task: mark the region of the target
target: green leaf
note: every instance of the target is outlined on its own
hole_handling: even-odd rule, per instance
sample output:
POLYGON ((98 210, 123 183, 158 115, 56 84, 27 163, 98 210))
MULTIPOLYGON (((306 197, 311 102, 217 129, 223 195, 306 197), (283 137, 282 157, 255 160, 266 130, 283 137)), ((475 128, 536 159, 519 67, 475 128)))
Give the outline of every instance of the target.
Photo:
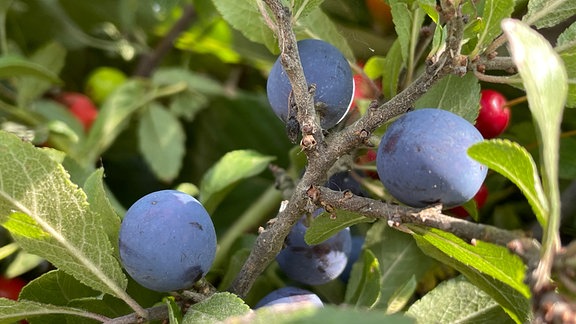
POLYGON ((365 64, 363 68, 364 71, 368 77, 372 79, 376 79, 381 77, 384 75, 386 58, 381 56, 376 55, 369 57, 365 64))
POLYGON ((573 52, 576 50, 576 22, 574 22, 560 34, 557 40, 555 50, 560 53, 568 51, 573 52))
POLYGON ((178 324, 182 323, 182 318, 183 318, 180 307, 176 302, 174 296, 168 296, 164 298, 163 297, 163 301, 166 305, 168 309, 168 317, 169 323, 174 324, 178 324))
POLYGON ((391 314, 399 312, 403 309, 410 300, 414 294, 416 290, 418 283, 413 275, 411 278, 396 290, 389 300, 388 305, 386 311, 387 314, 391 314))
POLYGON ((415 108, 438 108, 452 112, 466 119, 471 123, 474 123, 478 114, 480 97, 480 85, 478 80, 473 73, 468 73, 462 77, 451 75, 442 79, 438 82, 428 91, 414 103, 415 108), (456 93, 459 95, 454 95, 456 93))
POLYGON ((249 150, 235 150, 227 153, 214 165, 207 171, 202 179, 200 186, 200 200, 209 213, 215 210, 218 204, 233 187, 236 184, 241 180, 254 176, 265 170, 274 157, 263 155, 255 151, 249 150))
POLYGON ((31 318, 39 316, 43 316, 57 314, 68 315, 72 315, 76 316, 76 321, 80 317, 85 319, 88 318, 102 322, 107 321, 108 318, 100 315, 88 312, 82 309, 62 306, 57 306, 48 304, 44 304, 30 301, 15 301, 4 298, 0 298, 0 323, 11 324, 19 320, 26 318, 31 318))
POLYGON ((238 318, 231 319, 231 322, 262 324, 267 324, 271 323, 278 324, 298 324, 321 323, 342 324, 360 322, 363 324, 404 324, 415 323, 414 319, 401 315, 387 315, 381 312, 356 310, 329 305, 322 307, 311 306, 309 305, 280 304, 271 306, 259 308, 254 312, 238 318))
POLYGON ((466 242, 454 235, 450 233, 431 228, 427 229, 418 228, 416 232, 425 240, 453 259, 492 277, 506 284, 515 289, 528 298, 530 294, 528 286, 524 283, 524 279, 526 267, 519 257, 513 254, 505 247, 477 240, 472 244, 466 242))
POLYGON ((45 261, 42 257, 19 250, 13 259, 4 271, 4 276, 10 278, 17 277, 27 272, 32 270, 45 261))
POLYGON ((475 199, 472 199, 461 205, 461 206, 470 216, 474 221, 478 222, 478 207, 476 203, 475 199))
POLYGON ((345 300, 346 304, 353 305, 357 308, 372 308, 379 299, 381 291, 381 283, 380 285, 381 272, 379 262, 375 255, 370 250, 365 249, 357 262, 353 265, 349 281, 346 289, 345 300))
MULTIPOLYGON (((558 181, 559 140, 564 107, 566 103, 568 90, 567 73, 562 60, 543 36, 522 22, 511 19, 502 21, 502 27, 509 41, 512 59, 518 69, 528 100, 529 107, 535 122, 540 145, 541 173, 543 185, 549 205, 548 224, 544 228, 544 239, 543 246, 545 253, 550 249, 556 249, 560 224, 560 197, 558 181)), ((572 6, 576 11, 576 2, 571 1, 572 6)))
POLYGON ((568 94, 567 99, 566 106, 570 108, 576 108, 576 49, 572 49, 574 50, 563 52, 559 55, 563 61, 567 71, 568 77, 568 94))
POLYGON ((576 2, 569 0, 532 0, 528 2, 528 11, 522 20, 530 25, 534 24, 536 27, 541 28, 550 27, 554 26, 576 14, 576 2))
POLYGON ((409 57, 411 36, 412 20, 412 16, 411 12, 406 3, 398 0, 390 1, 391 12, 394 24, 401 50, 401 55, 404 65, 406 65, 408 61, 409 57))
POLYGON ((468 150, 468 155, 489 168, 501 174, 518 186, 530 204, 540 224, 544 226, 547 222, 548 209, 549 209, 538 174, 536 165, 531 156, 525 148, 516 143, 500 139, 493 139, 481 142, 471 146, 468 150))
POLYGON ((86 180, 83 186, 83 189, 87 196, 87 200, 90 205, 90 209, 96 213, 100 219, 104 230, 108 238, 114 249, 116 257, 118 255, 117 244, 121 219, 113 207, 106 192, 105 185, 103 180, 104 176, 104 168, 99 168, 92 173, 86 180))
POLYGON ((358 223, 373 222, 375 219, 363 216, 359 214, 342 210, 335 210, 332 214, 324 211, 312 220, 310 225, 306 232, 304 237, 305 241, 308 245, 315 245, 323 242, 342 230, 358 223))
POLYGON ((566 105, 566 107, 572 108, 576 108, 576 22, 571 24, 568 28, 561 33, 557 40, 557 43, 555 49, 559 54, 564 63, 568 77, 568 95, 566 105))
POLYGON ((525 266, 519 258, 503 247, 476 240, 475 245, 468 244, 452 234, 435 229, 427 229, 414 225, 408 225, 414 232, 414 236, 419 246, 426 254, 455 269, 467 277, 471 282, 494 298, 506 312, 510 316, 518 323, 523 323, 527 321, 530 315, 530 308, 529 289, 523 281, 525 272, 525 266))
POLYGON ((51 100, 40 99, 29 104, 30 109, 36 112, 47 119, 50 132, 64 136, 69 141, 71 146, 76 144, 80 141, 84 139, 84 128, 81 122, 63 105, 51 100))
POLYGON ((225 272, 222 278, 218 288, 220 290, 225 290, 229 288, 244 264, 248 257, 252 249, 246 248, 242 248, 237 250, 236 250, 230 258, 226 265, 225 272))
MULTIPOLYGON (((218 18, 208 21, 200 20, 200 22, 193 24, 191 28, 181 34, 177 40, 175 46, 179 49, 187 50, 192 52, 213 55, 219 58, 222 62, 230 64, 240 63, 242 58, 239 53, 235 50, 234 41, 234 34, 229 24, 224 19, 218 18)), ((166 34, 170 32, 171 28, 176 21, 166 23, 166 34)))
POLYGON ((298 20, 294 26, 294 30, 299 39, 302 38, 308 38, 312 37, 321 39, 337 47, 348 60, 353 61, 355 60, 355 56, 346 39, 340 32, 339 30, 332 20, 319 8, 309 13, 309 14, 305 17, 298 20))
POLYGON ((441 283, 434 289, 410 306, 406 314, 415 318, 420 322, 437 323, 503 323, 513 323, 512 319, 507 315, 494 299, 467 280, 464 276, 460 276, 441 283))
POLYGON ((61 84, 62 82, 57 75, 42 65, 32 62, 29 60, 16 56, 2 56, 0 59, 0 78, 14 77, 19 76, 30 76, 44 80, 56 84, 61 84))
MULTIPOLYGON (((65 62, 66 52, 65 48, 59 44, 54 42, 50 42, 38 50, 31 56, 30 61, 46 68, 54 75, 58 75, 63 67, 65 62)), ((43 94, 52 86, 53 82, 48 81, 41 78, 36 78, 28 76, 25 76, 17 81, 17 102, 19 107, 26 107, 29 103, 43 94)))
MULTIPOLYGON (((263 154, 277 157, 276 165, 289 165, 289 152, 294 146, 287 138, 284 124, 274 113, 271 109, 265 94, 251 95, 240 93, 233 98, 215 97, 210 103, 210 108, 197 115, 192 128, 188 129, 187 146, 194 148, 194 155, 203 158, 196 158, 189 161, 185 168, 191 179, 201 179, 207 170, 211 167, 225 154, 231 151, 248 148, 256 148, 263 154)), ((305 154, 300 154, 301 161, 306 159, 305 154)))
POLYGON ((193 95, 199 94, 210 95, 224 95, 225 93, 224 87, 217 81, 207 76, 195 72, 180 68, 168 67, 164 67, 155 71, 151 81, 156 85, 163 86, 175 85, 173 84, 183 82, 187 85, 187 91, 193 95))
POLYGON ((473 57, 480 51, 484 50, 486 46, 492 42, 496 37, 502 33, 500 25, 502 19, 510 17, 514 9, 514 0, 485 0, 482 16, 479 18, 481 21, 482 30, 478 36, 478 41, 475 49, 470 56, 473 57))
POLYGON ((390 99, 396 95, 398 91, 398 86, 401 72, 406 65, 403 63, 401 47, 399 39, 396 39, 390 48, 386 56, 385 61, 384 68, 382 72, 382 91, 385 98, 390 99))
POLYGON ((124 291, 127 281, 118 262, 113 255, 113 249, 104 231, 102 220, 96 212, 90 208, 85 193, 72 183, 62 166, 50 159, 45 153, 11 134, 0 131, 0 219, 5 227, 9 229, 22 248, 29 252, 45 258, 57 267, 70 274, 88 286, 121 298, 127 298, 124 291))
POLYGON ((81 283, 73 277, 60 270, 52 270, 36 278, 24 287, 19 298, 37 302, 63 306, 68 305, 72 300, 90 297, 98 297, 101 293, 81 283))
POLYGON ((186 121, 190 122, 194 121, 195 118, 198 113, 209 106, 209 98, 205 95, 198 92, 194 93, 190 92, 184 92, 186 93, 179 94, 172 97, 169 107, 170 112, 176 116, 184 118, 186 121))
POLYGON ((293 12, 294 20, 297 20, 305 17, 313 11, 320 7, 320 6, 324 0, 296 0, 292 3, 294 3, 292 11, 293 12))
MULTIPOLYGON (((213 2, 217 9, 225 20, 234 28, 242 33, 245 37, 254 42, 264 44, 273 54, 278 52, 277 42, 275 36, 263 19, 258 7, 257 1, 240 1, 240 2, 233 0, 214 0, 213 2)), ((265 7, 264 3, 260 2, 263 7, 265 7)))
POLYGON ((441 24, 440 19, 440 15, 436 7, 436 1, 432 0, 418 0, 418 4, 421 9, 431 18, 433 22, 437 24, 437 27, 441 24))
POLYGON ((568 138, 561 138, 560 148, 559 171, 559 177, 563 179, 568 179, 568 180, 576 178, 576 139, 568 137, 568 138))
POLYGON ((183 324, 194 323, 194 324, 209 323, 218 323, 230 317, 244 315, 250 311, 250 307, 244 303, 244 301, 234 294, 226 292, 221 292, 213 295, 199 303, 192 305, 186 313, 183 319, 183 324))
POLYGON ((182 166, 183 159, 185 152, 185 133, 181 123, 176 117, 161 106, 160 104, 153 102, 144 111, 139 124, 138 133, 139 147, 146 161, 156 176, 161 180, 167 182, 171 182, 178 174, 182 166))
POLYGON ((413 276, 419 280, 433 264, 433 260, 422 253, 413 238, 409 235, 391 228, 383 221, 378 221, 372 225, 366 236, 365 249, 370 249, 377 258, 381 271, 380 283, 381 287, 381 292, 380 297, 375 307, 379 308, 386 309, 390 298, 399 288, 413 276))
POLYGON ((133 79, 128 81, 123 84, 108 97, 101 108, 98 117, 95 121, 90 130, 87 139, 83 142, 74 155, 82 165, 90 165, 103 153, 107 150, 117 137, 128 125, 129 120, 136 111, 150 102, 160 97, 174 94, 180 92, 187 86, 183 83, 174 83, 162 88, 151 87, 142 80, 133 79))
POLYGON ((107 98, 100 110, 97 118, 90 129, 87 139, 80 146, 77 153, 78 159, 83 164, 91 164, 113 143, 115 139, 127 125, 132 113, 145 104, 142 99, 149 90, 144 82, 135 80, 133 81, 128 81, 122 85, 107 98))
MULTIPOLYGON (((16 253, 20 250, 18 244, 14 242, 11 242, 7 244, 0 247, 0 261, 5 259, 10 256, 16 253)), ((6 276, 9 277, 11 276, 6 276)))

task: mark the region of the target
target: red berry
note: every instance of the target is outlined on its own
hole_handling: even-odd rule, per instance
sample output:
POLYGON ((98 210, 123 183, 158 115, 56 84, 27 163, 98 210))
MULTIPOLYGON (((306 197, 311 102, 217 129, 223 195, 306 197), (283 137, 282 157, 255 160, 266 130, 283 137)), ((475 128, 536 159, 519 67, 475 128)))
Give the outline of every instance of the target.
POLYGON ((9 298, 7 299, 17 300, 21 290, 26 285, 25 281, 19 278, 6 278, 0 275, 0 297, 9 298))
MULTIPOLYGON (((488 191, 487 187, 483 184, 482 184, 479 190, 476 194, 473 199, 474 199, 476 203, 477 209, 480 209, 485 203, 487 199, 488 195, 488 191)), ((459 218, 465 218, 469 216, 468 212, 463 208, 463 207, 460 206, 450 209, 450 212, 455 216, 459 218)))
MULTIPOLYGON (((356 163, 361 165, 364 164, 368 164, 372 163, 376 160, 377 154, 375 150, 371 149, 367 151, 366 152, 366 153, 357 157, 356 162, 356 163)), ((367 176, 373 179, 379 179, 376 171, 372 171, 366 170, 365 173, 367 176)))
POLYGON ((506 106, 507 102, 506 98, 500 93, 494 90, 486 89, 481 91, 480 108, 479 114, 475 126, 486 139, 494 138, 502 134, 507 127, 510 119, 510 109, 506 106))
POLYGON ((55 99, 67 107, 70 111, 83 125, 86 131, 89 129, 99 113, 95 105, 90 98, 85 95, 80 93, 70 92, 63 92, 55 99))

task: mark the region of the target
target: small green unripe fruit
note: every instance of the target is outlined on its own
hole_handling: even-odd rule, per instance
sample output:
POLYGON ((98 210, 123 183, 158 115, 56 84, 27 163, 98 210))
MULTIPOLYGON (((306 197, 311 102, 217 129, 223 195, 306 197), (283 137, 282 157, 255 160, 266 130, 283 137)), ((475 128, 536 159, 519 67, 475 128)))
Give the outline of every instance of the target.
POLYGON ((92 71, 87 78, 85 89, 85 92, 98 106, 116 89, 121 85, 126 82, 127 77, 123 72, 115 68, 109 67, 99 67, 92 71))

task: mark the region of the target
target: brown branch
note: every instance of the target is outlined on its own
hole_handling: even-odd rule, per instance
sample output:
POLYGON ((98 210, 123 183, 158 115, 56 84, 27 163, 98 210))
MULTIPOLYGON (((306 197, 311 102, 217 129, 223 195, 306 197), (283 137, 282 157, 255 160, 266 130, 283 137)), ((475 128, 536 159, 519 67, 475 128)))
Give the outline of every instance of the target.
POLYGON ((329 206, 333 208, 362 214, 364 216, 387 221, 389 225, 397 227, 403 224, 414 224, 438 229, 449 232, 468 242, 475 240, 482 240, 501 245, 506 246, 512 241, 525 237, 523 233, 510 231, 487 225, 475 223, 450 216, 442 214, 441 206, 433 206, 422 209, 390 204, 380 201, 351 194, 350 192, 335 191, 325 187, 320 187, 312 186, 307 192, 309 198, 318 206, 329 206))
POLYGON ((190 24, 196 15, 193 5, 185 5, 182 15, 179 19, 157 45, 153 51, 142 56, 138 63, 134 73, 134 76, 149 77, 154 70, 160 63, 162 59, 172 48, 174 43, 178 37, 190 24))
MULTIPOLYGON (((168 318, 168 309, 166 305, 158 305, 160 306, 155 306, 151 308, 147 309, 148 315, 146 319, 148 321, 162 320, 168 318)), ((132 313, 127 315, 115 318, 110 320, 102 323, 109 324, 124 324, 141 323, 143 319, 135 313, 132 313)))
POLYGON ((289 200, 282 205, 284 209, 280 210, 276 218, 270 221, 267 229, 262 229, 248 258, 229 290, 242 297, 247 294, 256 279, 274 259, 281 249, 286 236, 304 212, 312 211, 316 208, 305 192, 311 187, 323 183, 326 179, 326 171, 342 156, 369 140, 371 133, 378 127, 390 119, 411 109, 415 101, 442 77, 452 73, 461 74, 462 66, 466 69, 459 53, 463 30, 463 19, 459 11, 452 7, 450 2, 446 2, 446 8, 451 14, 446 26, 448 32, 447 49, 434 62, 430 61, 425 72, 402 92, 381 106, 373 105, 368 112, 352 125, 338 132, 332 133, 324 139, 314 108, 313 97, 308 88, 299 59, 296 44, 296 39, 292 29, 289 10, 283 6, 279 0, 264 0, 276 18, 279 44, 282 51, 281 62, 293 87, 293 97, 298 111, 297 118, 302 128, 303 139, 301 144, 308 159, 308 165, 306 171, 297 185, 289 200))
POLYGON ((281 1, 275 0, 264 0, 275 16, 278 25, 276 31, 281 52, 280 57, 281 63, 292 86, 292 96, 297 109, 297 118, 302 130, 303 138, 302 143, 305 144, 307 140, 311 144, 302 146, 306 150, 318 150, 323 142, 323 136, 318 116, 315 111, 313 95, 309 90, 304 74, 299 55, 296 37, 292 29, 292 22, 290 9, 284 6, 281 1), (312 136, 314 140, 306 138, 312 136))

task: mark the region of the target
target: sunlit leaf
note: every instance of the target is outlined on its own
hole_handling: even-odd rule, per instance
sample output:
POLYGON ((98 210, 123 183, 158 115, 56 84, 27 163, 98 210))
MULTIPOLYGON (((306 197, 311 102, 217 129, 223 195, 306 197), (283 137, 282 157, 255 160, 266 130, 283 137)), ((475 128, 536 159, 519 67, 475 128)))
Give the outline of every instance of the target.
POLYGON ((127 297, 124 290, 127 282, 118 262, 113 255, 113 248, 105 233, 101 218, 89 205, 85 193, 69 180, 69 176, 61 166, 48 157, 45 153, 11 134, 0 132, 0 219, 5 227, 9 229, 20 246, 28 252, 43 257, 85 284, 101 291, 120 297, 127 297))
POLYGON ((530 204, 540 224, 545 225, 547 222, 548 204, 546 200, 536 165, 531 156, 525 148, 516 143, 506 140, 494 139, 475 144, 468 149, 468 154, 477 161, 485 165, 489 168, 501 174, 518 186, 530 204))
POLYGON ((390 5, 394 24, 401 50, 401 55, 405 66, 408 61, 411 37, 412 17, 411 11, 406 3, 401 1, 393 1, 390 5))
POLYGON ((250 310, 249 306, 244 303, 244 301, 237 296, 233 294, 225 292, 221 292, 215 294, 199 303, 192 305, 187 311, 181 323, 186 324, 190 323, 199 324, 219 323, 224 320, 232 316, 239 316, 248 313, 250 310))
POLYGON ((420 322, 441 323, 510 323, 515 323, 503 310, 495 300, 486 293, 471 283, 464 276, 460 276, 441 283, 434 289, 410 306, 406 314, 415 318, 420 322))
MULTIPOLYGON (((543 36, 524 23, 513 19, 507 19, 502 21, 502 27, 509 42, 512 59, 516 66, 522 79, 522 83, 526 91, 529 107, 536 125, 540 144, 541 174, 543 185, 549 205, 548 224, 544 228, 545 233, 544 250, 548 250, 551 246, 555 247, 560 223, 560 196, 558 184, 559 137, 564 107, 566 103, 568 90, 567 74, 562 60, 543 36), (547 236, 551 240, 546 240, 547 236)), ((572 9, 576 10, 576 2, 570 1, 572 9)))
POLYGON ((297 304, 280 304, 271 306, 259 308, 255 312, 239 317, 229 319, 228 323, 242 323, 265 324, 273 323, 277 324, 302 323, 320 323, 343 324, 358 322, 365 324, 408 324, 415 323, 414 319, 403 315, 387 315, 382 312, 369 311, 363 310, 356 310, 329 305, 322 307, 318 307, 305 304, 301 305, 297 304))
POLYGON ((502 33, 500 25, 502 19, 510 17, 514 9, 514 0, 487 0, 484 4, 484 9, 481 17, 480 17, 482 29, 480 33, 477 45, 473 55, 476 55, 480 49, 481 50, 493 41, 495 37, 502 33))
POLYGON ((254 176, 265 170, 274 157, 266 156, 251 150, 236 150, 226 154, 211 168, 205 174, 200 185, 200 200, 209 213, 214 210, 218 204, 233 187, 240 180, 254 176))
MULTIPOLYGON (((252 41, 263 44, 273 53, 277 53, 277 41, 273 32, 264 21, 258 7, 257 1, 216 0, 213 0, 214 4, 224 19, 237 30, 241 32, 244 36, 252 41)), ((261 5, 265 7, 265 3, 261 2, 261 5)))
POLYGON ((118 237, 120 225, 120 217, 116 212, 111 203, 106 191, 104 181, 104 168, 99 168, 92 173, 86 180, 83 186, 83 189, 86 193, 88 202, 100 219, 105 232, 113 246, 116 256, 118 253, 116 246, 118 241, 118 237))
POLYGON ((85 311, 85 310, 77 308, 61 306, 57 306, 49 304, 45 304, 29 301, 15 301, 4 298, 0 298, 0 323, 11 324, 25 318, 31 318, 39 316, 43 316, 56 314, 69 315, 75 315, 77 320, 89 318, 101 322, 108 320, 107 317, 85 311))
POLYGON ((293 12, 293 16, 297 19, 305 17, 311 12, 320 7, 320 6, 324 0, 295 0, 294 2, 294 6, 292 10, 293 12))
POLYGON ((569 0, 532 0, 528 2, 528 13, 523 17, 523 21, 531 24, 535 24, 538 28, 551 27, 556 25, 568 18, 576 14, 576 2, 569 0))
POLYGON ((518 323, 523 323, 527 321, 530 315, 530 291, 524 282, 525 266, 519 258, 504 247, 480 241, 476 241, 474 245, 467 243, 450 233, 434 229, 428 229, 413 225, 408 226, 415 232, 414 236, 419 246, 426 254, 464 274, 468 280, 494 298, 506 312, 510 316, 518 323))

